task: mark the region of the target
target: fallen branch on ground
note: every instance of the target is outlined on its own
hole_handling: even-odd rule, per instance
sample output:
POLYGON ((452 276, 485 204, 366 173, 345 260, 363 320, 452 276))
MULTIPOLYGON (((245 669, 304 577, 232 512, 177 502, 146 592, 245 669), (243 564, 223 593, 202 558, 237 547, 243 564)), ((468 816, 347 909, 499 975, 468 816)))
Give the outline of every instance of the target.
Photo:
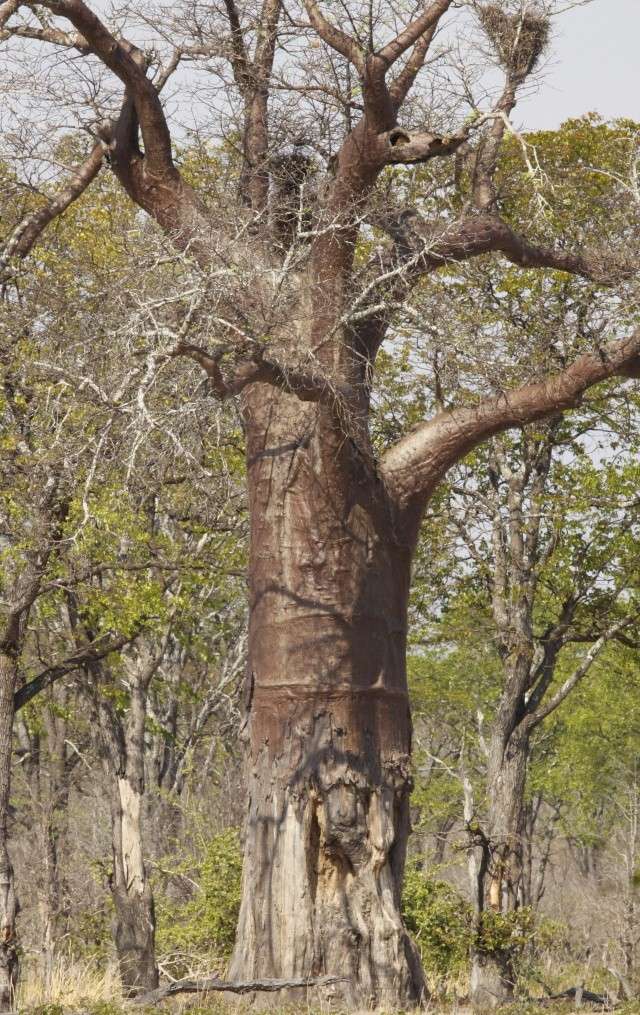
POLYGON ((138 996, 130 1002, 135 1005, 151 1004, 180 993, 221 992, 227 992, 241 995, 256 992, 275 992, 286 989, 310 987, 322 987, 343 981, 348 978, 333 976, 325 976, 317 978, 311 978, 260 980, 241 982, 230 982, 214 977, 197 980, 183 979, 138 996))
POLYGON ((617 1004, 613 1002, 611 998, 605 995, 597 994, 582 987, 573 987, 556 994, 552 994, 547 997, 534 999, 530 998, 531 1001, 536 1001, 544 1005, 545 1004, 562 1000, 575 1000, 577 1009, 584 1004, 592 1004, 597 1005, 605 1010, 610 1011, 616 1008, 617 1004))

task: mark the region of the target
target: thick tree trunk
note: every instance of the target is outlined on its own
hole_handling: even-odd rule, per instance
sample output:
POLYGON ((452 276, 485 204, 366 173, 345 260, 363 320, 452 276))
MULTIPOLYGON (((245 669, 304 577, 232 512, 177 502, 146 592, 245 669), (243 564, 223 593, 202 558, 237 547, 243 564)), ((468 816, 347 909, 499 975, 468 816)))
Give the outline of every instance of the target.
POLYGON ((243 894, 236 947, 229 976, 233 979, 335 975, 346 978, 329 995, 347 1005, 392 1004, 398 1007, 418 1001, 424 988, 420 965, 400 915, 400 897, 409 825, 410 722, 405 669, 406 621, 410 552, 406 534, 396 532, 383 489, 343 434, 337 443, 316 441, 321 409, 297 406, 287 419, 284 395, 275 414, 272 394, 264 406, 254 399, 249 432, 250 507, 252 519, 248 758, 249 811, 246 832, 243 894))
POLYGON ((143 856, 141 820, 142 794, 134 782, 125 777, 119 777, 114 788, 112 807, 113 854, 114 864, 112 891, 115 912, 114 936, 123 988, 128 997, 141 991, 154 990, 158 985, 158 972, 155 956, 155 920, 152 890, 147 878, 143 856))
POLYGON ((492 913, 503 914, 513 913, 519 906, 519 888, 523 870, 524 795, 529 751, 529 738, 526 730, 517 727, 510 735, 498 727, 494 730, 489 749, 487 789, 487 815, 484 830, 483 861, 478 868, 479 883, 475 894, 479 904, 477 941, 472 953, 471 998, 474 1009, 480 1012, 491 1011, 513 1000, 515 981, 512 949, 486 948, 483 931, 492 913))
POLYGON ((14 710, 13 699, 16 686, 17 667, 15 657, 11 654, 0 652, 0 1011, 12 1011, 18 974, 18 961, 16 935, 17 902, 14 883, 14 874, 8 848, 8 814, 11 780, 12 742, 14 710))

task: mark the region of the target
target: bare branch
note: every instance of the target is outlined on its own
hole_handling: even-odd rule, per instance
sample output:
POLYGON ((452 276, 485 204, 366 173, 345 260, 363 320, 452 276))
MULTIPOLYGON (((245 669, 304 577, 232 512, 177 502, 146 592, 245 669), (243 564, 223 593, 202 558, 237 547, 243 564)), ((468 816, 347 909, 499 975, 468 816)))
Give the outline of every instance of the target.
POLYGON ((7 280, 9 262, 13 257, 24 258, 29 254, 47 226, 84 193, 99 172, 102 165, 105 148, 102 142, 97 142, 88 157, 73 173, 69 179, 51 199, 42 207, 27 215, 12 232, 0 256, 0 285, 7 280))
POLYGON ((382 48, 377 55, 389 68, 408 49, 430 30, 435 28, 454 0, 435 0, 425 10, 423 14, 406 27, 396 38, 382 48))
POLYGON ((306 10, 312 25, 319 36, 333 49, 342 55, 352 63, 362 75, 365 70, 365 58, 362 50, 356 41, 334 25, 329 22, 322 13, 316 0, 304 0, 306 10))
POLYGON ((145 159, 149 171, 173 177, 177 176, 171 153, 171 140, 168 127, 156 88, 145 72, 144 63, 135 47, 129 43, 118 41, 82 0, 50 0, 42 5, 56 14, 67 18, 87 41, 92 50, 102 61, 123 83, 130 92, 135 105, 145 145, 145 159))
POLYGON ((231 376, 225 378, 220 367, 220 355, 212 355, 200 347, 181 343, 169 354, 173 357, 184 356, 192 359, 202 367, 210 378, 214 390, 219 397, 223 399, 239 394, 248 386, 255 383, 266 383, 297 396, 301 401, 334 403, 338 402, 343 403, 353 399, 354 393, 346 385, 337 385, 323 374, 307 372, 266 359, 263 352, 257 349, 252 352, 249 359, 238 366, 231 376))
POLYGON ((531 729, 538 725, 554 711, 558 708, 571 692, 583 678, 606 645, 625 629, 632 624, 636 617, 632 616, 623 619, 610 626, 593 644, 580 664, 564 682, 558 690, 545 705, 533 714, 526 722, 531 729))
POLYGON ((200 980, 179 980, 157 989, 137 996, 132 1003, 136 1005, 148 1005, 181 993, 227 992, 239 995, 258 992, 276 992, 288 989, 316 987, 324 987, 342 981, 346 977, 324 976, 316 978, 299 978, 288 980, 258 980, 241 982, 225 981, 216 977, 204 978, 200 980))
POLYGON ((231 37, 232 67, 237 85, 243 95, 248 89, 251 82, 251 76, 248 56, 244 42, 242 30, 235 0, 224 0, 231 31, 231 37))
POLYGON ((383 258, 378 252, 369 266, 380 281, 371 287, 371 302, 383 306, 355 328, 360 343, 373 358, 382 341, 398 304, 404 302, 419 280, 449 263, 461 263, 491 252, 504 254, 510 262, 524 268, 548 268, 583 277, 602 285, 610 285, 634 274, 638 266, 630 263, 617 263, 591 252, 574 252, 531 243, 497 215, 489 214, 470 215, 447 227, 420 218, 414 211, 406 211, 392 220, 381 218, 376 219, 376 225, 386 230, 396 243, 383 258))
POLYGON ((585 391, 602 380, 621 375, 640 361, 640 330, 624 341, 613 343, 593 353, 583 355, 564 371, 541 382, 530 384, 472 406, 441 413, 402 439, 387 452, 383 459, 382 469, 388 488, 400 504, 406 504, 414 499, 422 502, 431 494, 450 467, 486 439, 511 428, 516 428, 579 405, 585 391))
MULTIPOLYGON (((47 43, 66 48, 75 49, 83 53, 90 53, 91 49, 87 41, 81 34, 66 32, 52 26, 40 26, 21 24, 0 30, 0 41, 14 36, 47 43)), ((2 29, 2 24, 0 20, 0 29, 2 29)))
POLYGON ((437 29, 437 21, 417 40, 412 52, 401 70, 389 87, 389 93, 397 109, 401 106, 412 87, 418 74, 424 65, 429 50, 437 29))
POLYGON ((109 640, 104 645, 104 638, 92 645, 78 651, 71 656, 57 664, 48 667, 22 687, 17 690, 14 695, 14 708, 16 712, 30 701, 38 694, 65 676, 88 664, 97 662, 118 651, 133 641, 135 636, 109 640))

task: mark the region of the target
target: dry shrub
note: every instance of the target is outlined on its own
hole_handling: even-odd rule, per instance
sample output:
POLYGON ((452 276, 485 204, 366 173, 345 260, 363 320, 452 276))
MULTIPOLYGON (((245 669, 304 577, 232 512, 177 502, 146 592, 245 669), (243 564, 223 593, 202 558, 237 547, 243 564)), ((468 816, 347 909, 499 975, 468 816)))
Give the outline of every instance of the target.
POLYGON ((478 8, 478 15, 485 32, 491 42, 502 65, 517 79, 522 80, 535 68, 548 42, 550 29, 549 20, 543 12, 519 14, 507 14, 498 3, 491 3, 478 8))

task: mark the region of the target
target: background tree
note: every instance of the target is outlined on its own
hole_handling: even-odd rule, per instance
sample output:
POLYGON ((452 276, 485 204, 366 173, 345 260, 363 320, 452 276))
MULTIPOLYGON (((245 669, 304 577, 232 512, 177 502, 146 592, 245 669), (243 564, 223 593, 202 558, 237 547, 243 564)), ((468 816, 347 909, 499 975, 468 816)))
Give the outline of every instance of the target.
MULTIPOLYGON (((153 781, 171 779, 171 790, 183 780, 185 763, 209 728, 211 715, 224 701, 225 688, 211 679, 202 696, 180 703, 185 667, 196 673, 213 660, 222 666, 227 646, 232 650, 244 627, 244 610, 238 607, 237 583, 242 574, 242 517, 234 488, 238 454, 225 456, 224 442, 233 439, 234 428, 210 400, 186 404, 179 424, 163 415, 168 388, 154 384, 152 392, 138 384, 147 367, 118 372, 95 354, 77 306, 99 300, 105 282, 119 276, 128 324, 139 338, 144 326, 133 307, 143 294, 139 274, 134 288, 126 289, 127 210, 108 184, 94 198, 111 224, 121 228, 106 247, 95 234, 77 227, 88 207, 78 207, 39 251, 39 261, 17 285, 18 304, 11 288, 5 306, 7 325, 22 326, 24 332, 3 348, 6 409, 2 576, 8 599, 7 629, 18 622, 19 640, 14 644, 11 711, 25 707, 47 688, 66 679, 66 689, 17 725, 32 809, 39 809, 46 882, 41 892, 47 914, 43 946, 51 969, 54 928, 61 913, 59 857, 61 812, 68 806, 71 774, 82 754, 67 742, 69 697, 90 698, 108 751, 101 750, 110 773, 109 794, 114 802, 113 829, 115 923, 124 983, 132 988, 157 986, 153 941, 153 902, 144 864, 141 825, 148 732, 148 685, 172 645, 182 650, 164 689, 173 688, 172 730, 157 729, 165 751, 153 781), (15 586, 33 571, 30 594, 22 604, 15 586), (200 482, 218 479, 216 495, 197 496, 200 482), (185 720, 189 727, 184 743, 179 740, 185 720), (118 680, 104 679, 115 670, 118 680), (72 685, 66 678, 83 675, 72 685)), ((15 988, 14 929, 7 937, 11 976, 4 1003, 15 988)), ((145 306, 152 319, 157 290, 149 289, 145 306)), ((227 697, 239 670, 236 664, 225 676, 227 697)))

